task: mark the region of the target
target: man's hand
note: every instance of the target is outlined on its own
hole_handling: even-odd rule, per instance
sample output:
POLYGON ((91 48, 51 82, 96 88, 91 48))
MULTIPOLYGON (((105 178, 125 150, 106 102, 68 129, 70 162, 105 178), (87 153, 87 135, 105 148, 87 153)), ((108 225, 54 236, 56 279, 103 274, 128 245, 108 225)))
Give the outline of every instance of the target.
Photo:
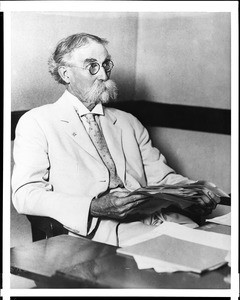
POLYGON ((126 190, 122 190, 124 191, 118 191, 110 193, 107 194, 101 197, 93 199, 91 203, 90 210, 91 215, 95 217, 105 217, 115 219, 124 219, 129 213, 133 211, 136 206, 145 201, 146 201, 147 197, 144 195, 133 195, 129 196, 130 192, 126 190))
POLYGON ((220 202, 220 198, 216 197, 213 193, 208 191, 208 192, 195 200, 195 204, 187 209, 188 210, 201 215, 209 215, 212 211, 212 210, 216 208, 217 204, 220 202))

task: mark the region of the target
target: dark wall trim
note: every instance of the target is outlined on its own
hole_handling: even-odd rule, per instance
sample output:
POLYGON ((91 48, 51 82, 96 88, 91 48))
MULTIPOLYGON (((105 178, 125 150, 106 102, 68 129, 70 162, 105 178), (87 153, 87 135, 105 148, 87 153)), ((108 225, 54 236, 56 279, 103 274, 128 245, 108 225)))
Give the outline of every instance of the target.
POLYGON ((137 117, 145 126, 155 126, 181 129, 214 133, 231 135, 231 111, 226 109, 220 109, 203 107, 180 105, 141 101, 128 101, 126 102, 117 102, 110 105, 131 113, 137 117))
MULTIPOLYGON (((226 109, 221 109, 201 107, 181 105, 170 104, 142 101, 121 101, 119 102, 112 103, 108 106, 114 107, 133 114, 146 126, 154 126, 180 129, 213 133, 231 135, 231 111, 226 109)), ((11 139, 15 139, 15 128, 19 118, 27 111, 12 111, 12 118, 11 139)))

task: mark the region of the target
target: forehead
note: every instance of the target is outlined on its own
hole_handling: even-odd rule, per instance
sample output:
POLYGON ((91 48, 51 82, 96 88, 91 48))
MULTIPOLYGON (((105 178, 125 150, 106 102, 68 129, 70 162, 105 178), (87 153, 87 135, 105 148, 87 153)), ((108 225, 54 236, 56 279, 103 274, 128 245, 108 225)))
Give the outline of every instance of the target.
POLYGON ((105 60, 109 55, 107 49, 103 45, 98 43, 94 41, 90 41, 89 43, 79 48, 76 48, 71 54, 71 60, 83 61, 87 59, 95 59, 100 62, 105 60))

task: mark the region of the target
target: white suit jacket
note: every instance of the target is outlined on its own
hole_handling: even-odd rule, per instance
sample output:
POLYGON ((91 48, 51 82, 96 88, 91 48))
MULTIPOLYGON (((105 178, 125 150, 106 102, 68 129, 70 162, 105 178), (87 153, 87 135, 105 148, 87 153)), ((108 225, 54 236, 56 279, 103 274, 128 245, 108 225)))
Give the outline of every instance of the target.
MULTIPOLYGON (((99 156, 73 107, 69 102, 66 91, 57 102, 33 109, 24 114, 19 121, 17 127, 13 153, 15 162, 12 179, 13 201, 15 207, 19 213, 52 217, 74 232, 86 236, 96 226, 97 218, 90 218, 89 211, 91 200, 108 189, 109 179, 108 171, 99 156)), ((133 115, 113 108, 104 108, 105 115, 100 117, 100 123, 119 176, 127 189, 131 191, 143 186, 165 183, 175 183, 187 179, 175 173, 166 163, 164 156, 157 149, 153 147, 147 131, 133 115)), ((113 220, 101 221, 98 230, 98 239, 107 242, 118 222, 113 220)))

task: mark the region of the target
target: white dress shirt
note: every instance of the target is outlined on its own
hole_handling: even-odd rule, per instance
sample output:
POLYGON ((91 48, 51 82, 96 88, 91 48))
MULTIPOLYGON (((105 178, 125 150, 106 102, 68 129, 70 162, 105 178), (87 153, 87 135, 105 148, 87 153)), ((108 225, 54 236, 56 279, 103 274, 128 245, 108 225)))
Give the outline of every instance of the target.
POLYGON ((66 90, 66 92, 68 95, 69 100, 72 104, 79 117, 83 124, 87 132, 89 133, 89 124, 85 116, 87 114, 93 114, 97 115, 95 118, 95 119, 101 130, 101 125, 99 121, 98 115, 104 115, 104 112, 103 107, 101 103, 99 103, 94 107, 92 111, 91 111, 75 96, 66 90))

